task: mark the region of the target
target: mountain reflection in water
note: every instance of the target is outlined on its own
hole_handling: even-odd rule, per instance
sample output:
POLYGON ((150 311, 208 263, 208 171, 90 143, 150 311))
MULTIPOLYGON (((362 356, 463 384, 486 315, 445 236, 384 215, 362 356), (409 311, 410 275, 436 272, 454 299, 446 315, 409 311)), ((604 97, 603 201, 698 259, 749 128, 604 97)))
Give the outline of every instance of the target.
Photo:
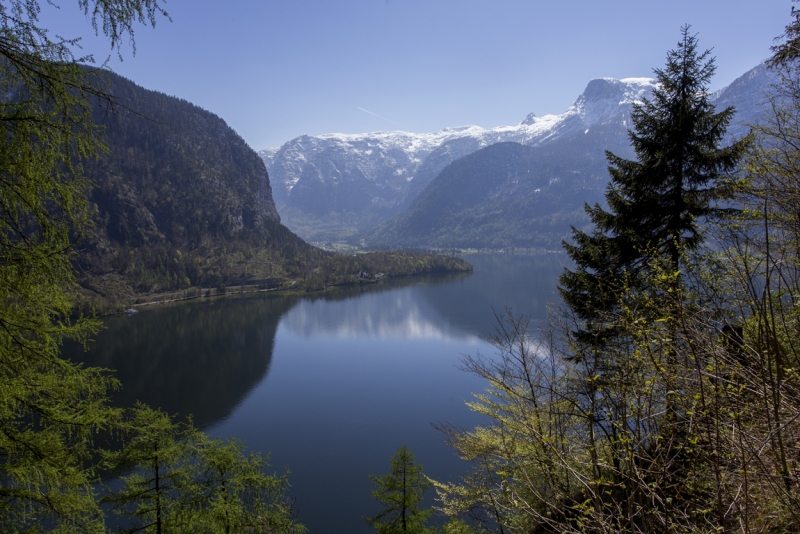
MULTIPOLYGON (((315 299, 305 299, 292 308, 281 322, 295 334, 308 337, 331 336, 339 338, 412 339, 433 339, 462 338, 466 335, 486 336, 492 334, 495 320, 493 311, 502 312, 508 307, 516 314, 528 314, 536 321, 545 319, 548 303, 556 300, 555 281, 564 268, 566 258, 560 255, 532 256, 505 254, 483 254, 465 256, 475 267, 474 275, 467 274, 419 277, 393 280, 394 286, 384 286, 383 290, 408 286, 409 279, 414 284, 405 291, 394 291, 391 295, 357 300, 327 299, 322 304, 315 299)), ((369 291, 350 293, 357 296, 365 295, 369 291)))
POLYGON ((494 312, 509 307, 536 320, 544 318, 547 303, 555 300, 554 284, 563 267, 564 255, 541 257, 505 255, 467 255, 475 270, 473 274, 410 277, 310 294, 259 293, 141 308, 137 315, 111 317, 87 353, 75 345, 65 346, 65 355, 89 365, 114 369, 124 388, 112 395, 116 405, 129 406, 138 399, 172 414, 192 414, 197 425, 217 437, 239 436, 249 448, 270 455, 277 472, 288 465, 299 519, 313 532, 336 533, 371 532, 361 517, 377 512, 368 475, 386 472, 390 455, 402 444, 409 445, 432 478, 454 481, 466 468, 429 423, 447 422, 468 427, 481 423, 481 416, 469 411, 463 402, 487 386, 481 379, 458 370, 461 353, 492 355, 492 348, 479 338, 493 332, 494 312))
MULTIPOLYGON (((315 320, 316 312, 302 322, 309 309, 317 310, 313 303, 322 303, 322 309, 330 312, 328 319, 336 318, 340 331, 349 329, 340 321, 350 320, 354 325, 363 324, 365 328, 349 327, 360 335, 368 335, 371 312, 363 310, 358 314, 358 299, 364 295, 381 293, 416 284, 432 285, 445 284, 470 274, 461 274, 399 278, 382 283, 346 287, 316 294, 265 293, 196 300, 155 307, 141 307, 140 313, 130 316, 114 316, 104 319, 105 329, 98 334, 85 353, 76 343, 66 343, 62 353, 67 357, 90 366, 111 369, 122 384, 122 389, 111 394, 115 405, 126 407, 140 401, 171 414, 192 414, 197 427, 205 428, 225 419, 256 385, 265 379, 271 363, 277 327, 283 317, 292 327, 310 336, 317 332, 331 330, 330 322, 315 320), (352 312, 342 315, 341 307, 352 312), (300 304, 298 313, 291 312, 300 304)), ((414 319, 395 317, 383 321, 375 333, 381 335, 392 330, 401 336, 404 329, 395 323, 413 324, 414 319)), ((432 321, 422 318, 418 327, 423 330, 437 330, 432 321)))
POLYGON ((295 335, 309 337, 329 336, 344 339, 369 338, 389 341, 399 339, 444 339, 464 336, 465 332, 450 325, 428 301, 419 298, 415 292, 405 291, 393 291, 390 296, 375 294, 366 294, 357 300, 315 302, 305 300, 300 302, 286 314, 283 323, 295 335))
POLYGON ((267 374, 271 363, 276 329, 281 316, 297 302, 298 298, 281 298, 200 300, 149 309, 145 308, 133 316, 117 316, 106 319, 104 329, 84 354, 75 344, 64 347, 66 355, 87 365, 112 369, 124 387, 111 395, 117 406, 132 406, 137 399, 171 414, 193 414, 195 423, 202 428, 228 416, 234 408, 267 374))

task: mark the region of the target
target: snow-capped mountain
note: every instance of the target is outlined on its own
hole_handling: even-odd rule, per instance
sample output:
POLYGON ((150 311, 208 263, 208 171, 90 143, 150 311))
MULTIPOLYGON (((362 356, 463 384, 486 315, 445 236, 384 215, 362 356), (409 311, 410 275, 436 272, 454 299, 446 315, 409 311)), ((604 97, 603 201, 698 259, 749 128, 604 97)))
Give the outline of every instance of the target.
MULTIPOLYGON (((493 144, 504 142, 515 142, 529 146, 544 146, 566 136, 588 132, 595 126, 629 128, 632 105, 648 97, 656 84, 651 78, 629 78, 620 80, 603 78, 591 81, 569 109, 561 114, 538 117, 531 113, 517 125, 486 129, 476 126, 449 128, 436 133, 380 132, 360 134, 333 134, 297 137, 278 148, 264 150, 259 153, 267 166, 279 212, 287 226, 307 240, 334 239, 360 234, 406 208, 439 172, 453 161, 493 144)), ((761 114, 753 111, 774 76, 761 65, 713 96, 719 106, 735 105, 747 122, 753 122, 761 114)))

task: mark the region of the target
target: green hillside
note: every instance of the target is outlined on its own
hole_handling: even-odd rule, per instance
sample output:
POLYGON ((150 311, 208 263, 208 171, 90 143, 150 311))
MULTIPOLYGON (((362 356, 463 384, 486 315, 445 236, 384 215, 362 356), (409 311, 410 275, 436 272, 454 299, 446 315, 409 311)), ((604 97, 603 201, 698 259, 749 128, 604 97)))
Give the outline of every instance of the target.
POLYGON ((126 301, 140 294, 245 284, 259 284, 274 287, 293 282, 295 287, 317 288, 356 281, 360 270, 396 274, 469 268, 451 259, 384 257, 354 260, 329 254, 304 242, 280 223, 265 166, 260 158, 221 118, 184 100, 142 88, 117 75, 103 71, 95 75, 95 85, 103 92, 113 95, 113 104, 97 100, 94 111, 95 121, 104 126, 108 151, 101 158, 84 162, 84 170, 94 185, 90 198, 94 208, 94 226, 79 241, 77 260, 79 281, 89 296, 126 301))

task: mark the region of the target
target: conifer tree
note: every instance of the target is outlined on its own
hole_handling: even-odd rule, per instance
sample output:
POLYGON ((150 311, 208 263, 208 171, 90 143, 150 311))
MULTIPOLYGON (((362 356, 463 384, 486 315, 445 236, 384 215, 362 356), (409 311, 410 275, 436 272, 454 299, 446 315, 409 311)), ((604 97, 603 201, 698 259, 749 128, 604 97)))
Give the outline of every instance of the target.
MULTIPOLYGON (((791 9, 791 16, 793 20, 785 28, 782 38, 782 42, 772 47, 773 55, 767 62, 773 67, 782 66, 788 66, 794 62, 800 55, 800 10, 793 6, 791 9)), ((797 2, 797 0, 792 1, 797 2)))
POLYGON ((560 279, 560 292, 565 302, 586 326, 575 333, 578 340, 602 344, 613 333, 613 329, 601 325, 609 312, 613 312, 623 287, 636 288, 649 261, 657 258, 667 260, 673 270, 679 271, 681 251, 695 249, 702 241, 701 221, 719 211, 714 202, 722 196, 721 178, 735 169, 749 142, 748 137, 722 147, 727 128, 734 114, 732 106, 717 113, 709 99, 708 84, 715 70, 714 60, 708 50, 700 53, 696 36, 689 33, 690 26, 681 28, 681 39, 676 49, 668 52, 666 66, 655 71, 657 84, 652 97, 635 106, 631 115, 633 127, 629 137, 636 154, 636 160, 628 160, 607 152, 611 180, 606 193, 608 211, 599 205, 585 208, 596 228, 590 235, 573 228, 574 244, 563 244, 576 265, 575 271, 565 270, 560 279))
POLYGON ((130 471, 121 477, 122 487, 106 496, 101 500, 111 506, 117 514, 127 518, 131 525, 127 532, 151 532, 158 534, 180 530, 186 527, 188 520, 186 495, 192 481, 191 465, 186 461, 187 443, 193 439, 197 433, 191 424, 175 424, 169 415, 137 403, 130 421, 120 427, 125 431, 123 435, 124 443, 119 451, 105 453, 105 464, 113 470, 130 471))
POLYGON ((288 486, 287 476, 269 475, 264 472, 268 462, 258 454, 245 454, 243 445, 237 440, 210 439, 190 423, 177 423, 166 413, 137 404, 129 421, 120 427, 124 429, 122 448, 117 451, 105 451, 105 466, 120 473, 121 487, 107 493, 102 500, 124 519, 126 527, 121 531, 160 534, 183 532, 201 532, 218 534, 251 533, 302 534, 306 529, 295 521, 291 501, 284 496, 288 486))
POLYGON ((371 493, 373 497, 387 507, 376 515, 365 520, 380 534, 410 533, 421 534, 428 532, 425 524, 431 514, 431 510, 421 510, 420 505, 426 492, 432 487, 432 483, 424 476, 422 464, 416 463, 413 454, 404 444, 391 459, 391 473, 381 476, 370 476, 376 487, 371 493))
MULTIPOLYGON (((99 326, 94 320, 74 317, 72 295, 76 284, 69 258, 74 241, 90 219, 86 194, 89 183, 81 173, 80 160, 97 155, 103 148, 100 133, 92 120, 90 99, 104 96, 89 84, 81 64, 91 57, 76 58, 72 53, 78 41, 53 37, 39 24, 40 2, 36 0, 6 0, 0 6, 0 152, 0 532, 51 530, 61 532, 105 531, 94 493, 91 448, 93 433, 112 424, 118 412, 106 403, 106 391, 117 383, 101 370, 85 368, 59 357, 60 344, 66 339, 85 341, 99 326)), ((125 34, 131 36, 136 22, 155 23, 156 15, 164 13, 158 0, 78 0, 78 5, 97 30, 105 34, 117 50, 125 34)))
POLYGON ((288 485, 287 473, 267 475, 263 470, 268 467, 267 459, 256 453, 245 454, 243 444, 235 439, 226 441, 209 438, 201 433, 196 433, 191 445, 191 461, 195 467, 195 485, 188 493, 189 499, 195 503, 192 514, 195 520, 205 532, 223 533, 260 534, 266 533, 299 534, 306 532, 305 527, 294 520, 293 500, 285 496, 288 485))

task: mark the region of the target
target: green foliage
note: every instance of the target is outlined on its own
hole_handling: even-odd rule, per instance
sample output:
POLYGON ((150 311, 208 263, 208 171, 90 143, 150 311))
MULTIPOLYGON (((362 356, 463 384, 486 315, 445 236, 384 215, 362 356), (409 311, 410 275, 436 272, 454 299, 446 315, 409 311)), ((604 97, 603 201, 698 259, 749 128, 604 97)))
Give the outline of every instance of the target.
MULTIPOLYGON (((117 384, 100 369, 86 369, 58 357, 59 347, 65 338, 84 342, 99 327, 95 320, 71 317, 75 280, 69 260, 75 238, 85 227, 90 215, 85 195, 89 183, 83 175, 80 161, 103 152, 87 99, 103 95, 90 85, 71 52, 75 41, 52 40, 38 24, 39 4, 36 0, 11 0, 0 5, 0 89, 4 95, 0 105, 0 376, 0 522, 4 532, 52 530, 58 532, 103 531, 103 520, 93 492, 94 471, 91 467, 92 434, 112 424, 118 413, 106 405, 106 391, 117 384)), ((85 0, 78 2, 116 46, 123 34, 131 34, 135 20, 152 20, 161 10, 156 0, 85 0)))
POLYGON ((472 534, 476 531, 470 527, 467 523, 456 518, 451 518, 442 528, 440 531, 443 534, 472 534))
POLYGON ((187 464, 185 444, 197 435, 197 431, 189 424, 185 425, 174 424, 168 415, 138 404, 130 420, 120 427, 123 442, 121 451, 105 454, 104 462, 109 469, 131 469, 130 473, 122 476, 123 488, 103 498, 102 502, 112 505, 116 513, 131 519, 130 533, 141 530, 160 533, 186 530, 190 521, 186 491, 192 479, 191 467, 187 464))
POLYGON ((376 487, 371 491, 372 496, 386 507, 379 514, 365 520, 380 534, 411 533, 423 534, 430 531, 425 525, 431 514, 432 510, 421 510, 420 506, 426 492, 431 489, 432 484, 423 473, 423 466, 415 462, 413 454, 404 444, 391 459, 391 471, 388 475, 370 477, 376 487))
POLYGON ((791 65, 800 55, 800 11, 792 5, 791 16, 794 20, 786 27, 780 43, 772 47, 773 55, 769 62, 774 67, 786 67, 791 65))
MULTIPOLYGON (((569 301, 538 340, 532 337, 527 320, 508 315, 499 317, 494 358, 466 357, 465 368, 487 379, 490 388, 469 405, 491 421, 471 431, 444 428, 462 457, 471 462, 472 471, 458 483, 436 483, 443 511, 451 516, 466 515, 512 532, 796 532, 800 525, 800 502, 797 497, 800 432, 800 323, 798 311, 800 292, 800 227, 797 216, 800 205, 800 142, 800 79, 796 65, 780 62, 783 78, 766 121, 756 128, 756 143, 749 148, 744 178, 735 184, 735 200, 742 209, 706 226, 713 243, 705 248, 690 216, 678 234, 667 215, 656 221, 642 221, 641 232, 594 234, 581 257, 599 264, 604 254, 617 261, 625 250, 612 243, 635 243, 628 268, 605 280, 575 281, 585 299, 569 301), (573 332, 599 319, 606 331, 601 343, 584 343, 573 332)), ((622 215, 634 211, 639 200, 649 205, 659 181, 624 202, 612 214, 595 213, 599 221, 624 222, 622 215)), ((687 202, 686 212, 702 215, 706 207, 687 202)), ((639 163, 627 162, 616 170, 635 169, 639 163)))
POLYGON ((257 454, 245 455, 243 445, 235 440, 224 442, 220 440, 211 440, 204 436, 194 444, 196 459, 201 468, 199 479, 201 490, 194 500, 201 504, 197 515, 205 521, 208 531, 224 533, 257 533, 270 532, 292 534, 302 534, 306 529, 295 521, 291 500, 285 496, 288 486, 287 473, 281 476, 264 474, 263 470, 268 466, 265 459, 257 454))
POLYGON ((288 487, 287 476, 265 475, 266 460, 257 454, 246 455, 242 444, 237 441, 212 440, 194 428, 191 423, 179 424, 162 412, 138 404, 129 421, 125 423, 122 447, 120 451, 104 453, 107 467, 123 472, 121 490, 109 491, 102 501, 112 506, 115 512, 129 521, 127 532, 171 533, 175 532, 244 533, 270 532, 292 534, 301 534, 305 529, 294 521, 291 503, 284 495, 288 487))
POLYGON ((458 272, 467 272, 472 270, 471 265, 459 258, 430 254, 406 252, 373 252, 362 254, 328 254, 316 265, 302 266, 303 272, 307 273, 304 277, 304 285, 306 289, 313 290, 331 286, 374 282, 383 278, 435 273, 458 272))
POLYGON ((471 464, 471 472, 458 483, 436 483, 442 511, 452 517, 465 515, 486 526, 496 525, 503 531, 559 530, 557 526, 563 523, 567 532, 571 526, 567 515, 575 516, 574 508, 587 500, 586 487, 592 477, 592 453, 591 420, 586 403, 589 394, 555 355, 554 346, 537 342, 529 333, 529 319, 508 314, 499 315, 495 335, 486 339, 497 351, 491 358, 478 355, 464 358, 464 369, 484 378, 490 383, 487 392, 468 404, 471 409, 488 417, 492 423, 467 431, 454 427, 442 427, 461 457, 471 464))
POLYGON ((653 263, 650 291, 634 299, 627 296, 615 323, 626 333, 627 343, 608 344, 603 351, 604 362, 614 373, 599 372, 595 360, 576 360, 569 345, 563 343, 564 329, 539 342, 529 334, 527 319, 502 316, 497 335, 490 340, 497 350, 493 358, 470 357, 465 361, 467 369, 488 379, 491 388, 469 405, 493 422, 469 432, 447 429, 461 456, 471 461, 474 470, 458 484, 437 484, 447 514, 468 514, 482 521, 493 521, 512 531, 553 532, 712 532, 733 526, 742 517, 734 512, 736 487, 742 481, 730 449, 736 435, 718 432, 731 422, 725 418, 743 408, 738 405, 743 399, 729 381, 736 361, 720 349, 723 335, 705 321, 697 304, 700 296, 675 290, 676 277, 653 263))

